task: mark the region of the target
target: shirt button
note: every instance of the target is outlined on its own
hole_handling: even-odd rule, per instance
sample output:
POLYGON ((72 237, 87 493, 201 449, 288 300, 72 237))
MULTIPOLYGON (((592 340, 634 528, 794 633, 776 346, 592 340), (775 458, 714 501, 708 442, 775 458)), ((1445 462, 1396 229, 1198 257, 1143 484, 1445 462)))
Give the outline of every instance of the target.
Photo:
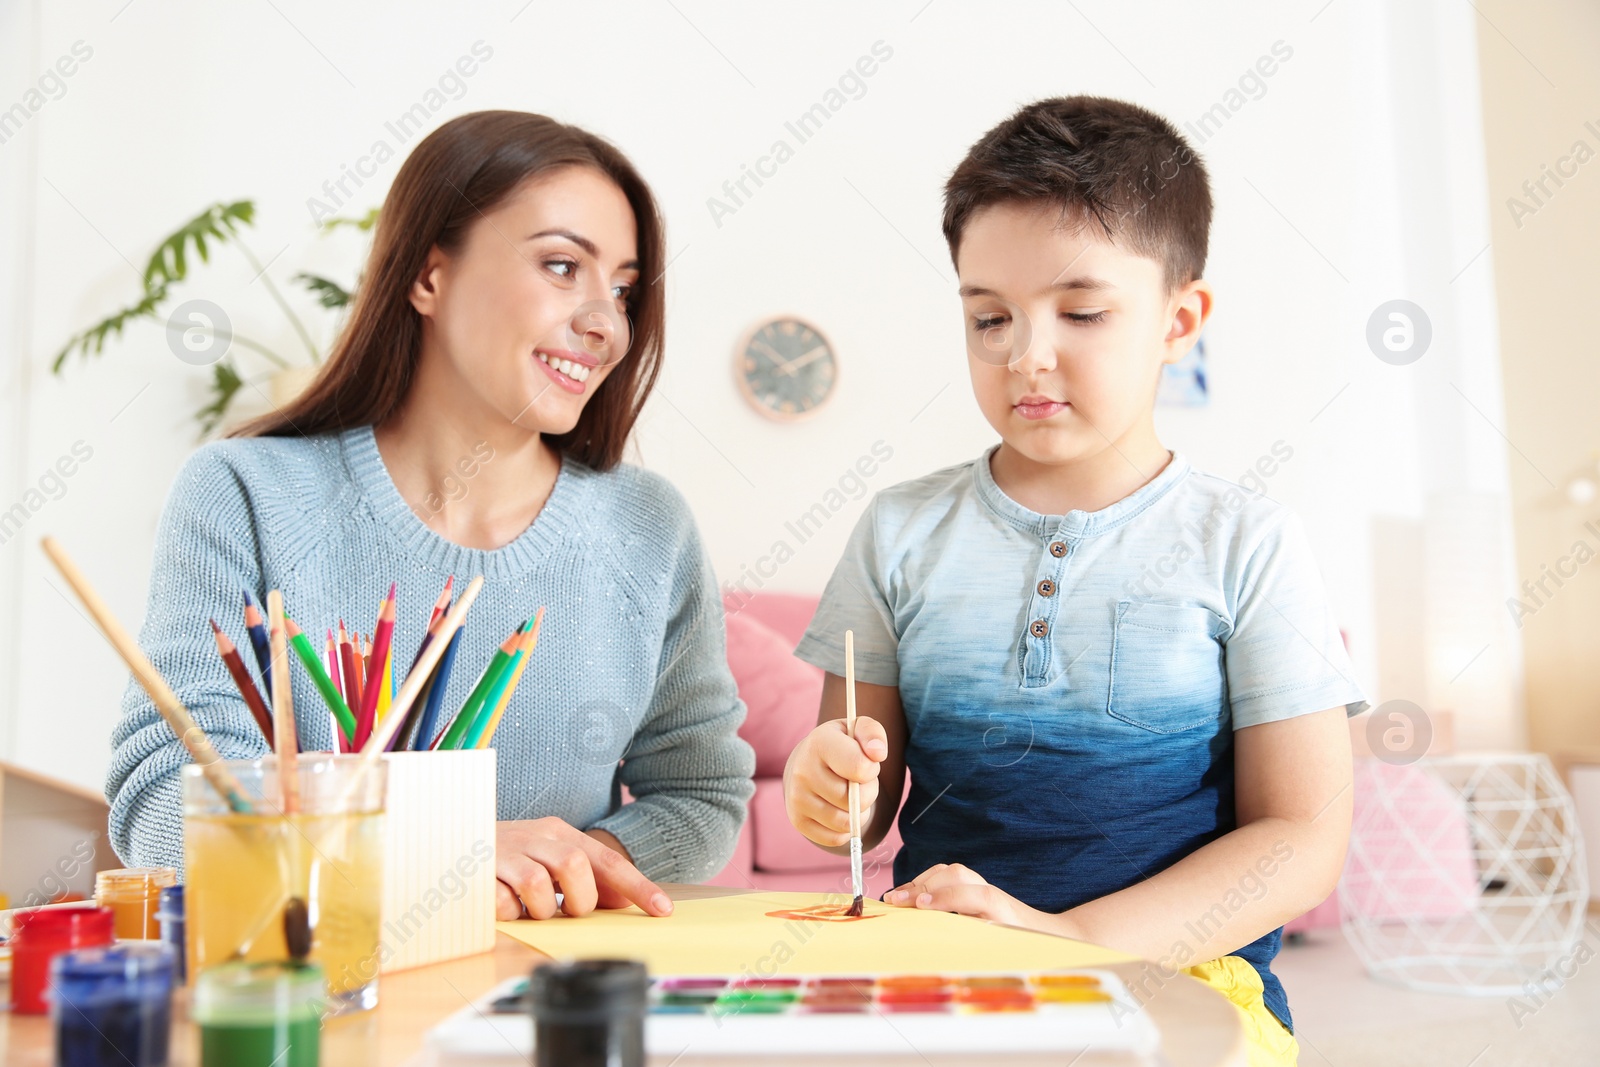
POLYGON ((1066 543, 1061 541, 1055 541, 1049 544, 1049 550, 1052 556, 1059 558, 1063 557, 1067 554, 1068 547, 1066 543))
POLYGON ((1049 624, 1043 619, 1036 619, 1030 624, 1029 629, 1033 636, 1039 638, 1043 638, 1047 636, 1049 631, 1049 624))
POLYGON ((1056 591, 1056 587, 1054 581, 1047 579, 1039 581, 1036 588, 1039 595, 1043 597, 1050 597, 1054 595, 1056 591))

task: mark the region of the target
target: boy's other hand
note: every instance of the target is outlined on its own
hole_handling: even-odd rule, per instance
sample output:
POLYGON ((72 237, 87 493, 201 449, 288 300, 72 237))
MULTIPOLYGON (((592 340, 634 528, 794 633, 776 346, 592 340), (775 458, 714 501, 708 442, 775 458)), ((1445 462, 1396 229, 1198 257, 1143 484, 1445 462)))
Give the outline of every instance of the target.
POLYGON ((794 748, 784 775, 786 812, 795 828, 808 839, 823 847, 837 847, 849 843, 848 784, 859 783, 863 827, 868 823, 879 792, 879 766, 888 756, 888 737, 883 725, 871 717, 857 716, 854 740, 848 735, 844 719, 832 719, 817 726, 794 748))
POLYGON ((960 864, 939 864, 928 869, 909 882, 893 889, 884 896, 884 902, 894 906, 951 912, 975 917, 1002 924, 1032 929, 1082 940, 1082 933, 1067 915, 1044 912, 1029 906, 987 882, 980 874, 960 864))
POLYGON ((671 914, 672 900, 632 864, 615 838, 599 829, 588 835, 555 816, 532 820, 503 821, 496 824, 496 919, 506 921, 525 917, 548 919, 557 913, 556 893, 563 894, 559 910, 571 916, 585 915, 597 908, 624 908, 634 903, 652 917, 671 914))

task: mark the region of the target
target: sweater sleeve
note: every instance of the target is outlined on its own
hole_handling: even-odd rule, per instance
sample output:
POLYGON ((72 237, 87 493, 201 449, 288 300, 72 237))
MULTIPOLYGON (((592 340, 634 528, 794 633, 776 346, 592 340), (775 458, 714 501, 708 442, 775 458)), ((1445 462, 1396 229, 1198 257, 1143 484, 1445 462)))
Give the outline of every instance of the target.
POLYGON ((753 791, 754 751, 736 732, 746 714, 726 659, 724 614, 714 576, 686 503, 669 487, 677 515, 677 537, 665 539, 674 544, 667 622, 651 701, 625 755, 619 777, 635 799, 595 824, 616 836, 643 874, 657 881, 697 883, 715 875, 731 858, 753 791))
MULTIPOLYGON (((138 636, 141 647, 224 759, 249 759, 266 754, 267 746, 217 653, 206 619, 214 616, 244 650, 250 648, 240 620, 242 590, 259 590, 262 583, 255 527, 247 494, 219 445, 206 446, 189 459, 175 481, 158 525, 145 620, 138 636)), ((129 866, 161 865, 183 868, 182 796, 180 770, 190 757, 140 685, 131 678, 122 701, 122 716, 112 735, 113 753, 106 784, 111 842, 118 856, 129 866)))

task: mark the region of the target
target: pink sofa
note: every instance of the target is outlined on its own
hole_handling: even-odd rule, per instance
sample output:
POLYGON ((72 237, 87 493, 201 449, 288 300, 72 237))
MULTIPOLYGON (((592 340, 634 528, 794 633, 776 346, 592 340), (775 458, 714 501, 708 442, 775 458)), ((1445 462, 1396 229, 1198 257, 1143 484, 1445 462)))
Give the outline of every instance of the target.
MULTIPOLYGON (((848 893, 850 888, 849 858, 827 853, 800 835, 790 824, 784 806, 782 780, 784 766, 792 749, 816 724, 824 673, 792 655, 819 602, 817 597, 770 593, 751 596, 732 594, 725 598, 729 664, 749 714, 739 732, 756 753, 755 793, 732 861, 709 883, 743 888, 848 893)), ((876 898, 893 885, 892 861, 901 844, 898 832, 892 828, 884 842, 864 857, 867 893, 876 898)))

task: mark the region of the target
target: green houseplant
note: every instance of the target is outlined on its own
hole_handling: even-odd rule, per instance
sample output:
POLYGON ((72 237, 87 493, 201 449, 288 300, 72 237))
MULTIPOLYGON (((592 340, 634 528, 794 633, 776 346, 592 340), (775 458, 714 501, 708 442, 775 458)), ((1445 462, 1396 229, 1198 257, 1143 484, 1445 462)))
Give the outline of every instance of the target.
MULTIPOLYGON (((240 200, 229 203, 213 203, 162 240, 150 257, 142 275, 142 292, 137 300, 71 337, 55 356, 51 371, 59 375, 74 352, 82 358, 101 355, 112 337, 120 338, 127 324, 143 319, 157 319, 190 274, 194 256, 208 265, 213 247, 232 246, 247 261, 304 346, 307 361, 297 362, 265 345, 228 329, 228 352, 210 365, 209 402, 194 413, 203 437, 219 425, 240 390, 247 385, 299 367, 315 370, 323 358, 301 318, 294 312, 240 232, 254 224, 255 201, 240 200), (268 368, 251 377, 232 354, 235 344, 268 368)), ((322 276, 300 271, 291 279, 313 293, 321 307, 336 311, 349 305, 354 290, 322 276)), ((323 232, 346 226, 368 233, 376 225, 379 210, 375 208, 360 218, 332 218, 320 226, 323 232)), ((177 328, 169 319, 168 330, 177 328)))

